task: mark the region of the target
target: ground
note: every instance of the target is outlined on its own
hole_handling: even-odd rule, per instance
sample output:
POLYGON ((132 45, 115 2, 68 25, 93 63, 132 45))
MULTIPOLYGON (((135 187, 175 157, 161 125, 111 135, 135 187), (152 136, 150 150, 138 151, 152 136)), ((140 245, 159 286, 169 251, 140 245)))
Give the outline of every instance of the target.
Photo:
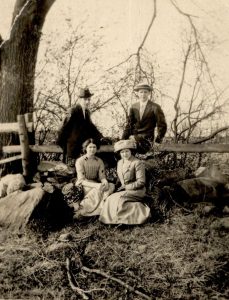
POLYGON ((204 215, 199 207, 189 211, 180 207, 174 206, 163 222, 150 223, 140 226, 127 227, 119 226, 106 226, 93 219, 87 222, 75 223, 55 232, 46 232, 37 225, 27 228, 23 234, 13 234, 2 230, 0 246, 0 294, 2 299, 84 299, 71 288, 67 275, 66 262, 67 257, 71 263, 71 271, 75 280, 75 285, 82 289, 89 299, 107 299, 111 300, 134 299, 229 299, 229 255, 228 251, 229 241, 226 230, 215 225, 219 218, 213 215, 204 215), (119 283, 94 272, 95 268, 129 285, 124 287, 119 283), (132 292, 129 287, 133 288, 132 292))

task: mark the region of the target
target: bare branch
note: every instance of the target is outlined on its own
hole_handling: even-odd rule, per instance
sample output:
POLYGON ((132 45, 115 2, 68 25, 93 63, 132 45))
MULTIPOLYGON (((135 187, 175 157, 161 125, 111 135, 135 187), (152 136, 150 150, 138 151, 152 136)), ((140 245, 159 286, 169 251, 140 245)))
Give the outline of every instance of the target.
POLYGON ((133 287, 126 283, 124 281, 110 275, 98 269, 90 269, 84 266, 83 265, 82 270, 83 270, 87 272, 97 274, 102 276, 113 281, 118 283, 119 284, 123 286, 127 289, 133 292, 139 296, 142 298, 140 299, 145 299, 149 300, 152 299, 151 297, 137 290, 133 287))
POLYGON ((151 20, 145 35, 142 42, 138 48, 138 49, 137 53, 141 53, 140 52, 143 47, 146 40, 148 36, 154 21, 155 21, 156 15, 157 13, 156 0, 152 0, 154 1, 154 12, 151 20))
MULTIPOLYGON (((214 107, 214 109, 210 112, 203 116, 196 119, 196 121, 191 124, 192 129, 193 128, 197 126, 197 124, 198 124, 207 119, 216 114, 216 112, 220 110, 223 107, 221 106, 216 106, 218 107, 214 107)), ((183 131, 182 129, 180 133, 181 135, 185 132, 189 130, 189 127, 184 128, 183 131)))
POLYGON ((193 144, 198 144, 208 141, 212 139, 219 133, 225 131, 229 129, 229 126, 224 126, 226 127, 223 127, 215 131, 208 136, 197 141, 193 142, 193 144))
POLYGON ((203 52, 202 48, 200 44, 198 35, 199 35, 196 27, 194 23, 193 22, 192 18, 197 16, 194 16, 190 14, 186 13, 179 8, 177 4, 176 4, 174 0, 169 0, 179 13, 187 18, 194 33, 196 44, 200 52, 201 58, 204 63, 206 67, 210 82, 211 82, 212 86, 214 89, 216 95, 217 95, 217 91, 214 83, 212 77, 208 63, 203 52))
POLYGON ((152 18, 144 36, 142 41, 137 50, 137 52, 130 55, 124 60, 118 64, 106 70, 107 71, 109 71, 120 66, 128 61, 133 57, 136 56, 137 58, 137 60, 136 69, 140 69, 140 71, 142 71, 140 61, 140 53, 145 43, 150 31, 155 20, 157 15, 157 0, 153 0, 154 6, 154 10, 152 18))
POLYGON ((186 52, 183 64, 181 80, 180 83, 177 96, 174 104, 175 114, 175 116, 172 124, 170 125, 173 126, 173 130, 175 135, 175 142, 177 142, 178 132, 177 123, 179 111, 179 107, 178 107, 180 99, 181 93, 183 87, 186 70, 187 64, 188 59, 191 48, 191 47, 190 43, 189 45, 186 52))

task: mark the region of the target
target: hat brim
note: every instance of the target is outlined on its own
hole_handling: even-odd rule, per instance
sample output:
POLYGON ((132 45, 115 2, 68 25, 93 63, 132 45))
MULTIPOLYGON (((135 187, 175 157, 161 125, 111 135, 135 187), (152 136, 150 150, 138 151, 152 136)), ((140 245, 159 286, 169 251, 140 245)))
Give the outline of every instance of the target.
POLYGON ((135 149, 136 151, 136 146, 135 142, 134 144, 129 144, 129 145, 125 143, 126 144, 121 144, 117 146, 116 144, 114 147, 114 152, 116 153, 122 151, 120 150, 128 149, 133 150, 135 149))
POLYGON ((154 90, 150 87, 137 87, 133 89, 135 90, 133 91, 138 91, 143 89, 146 90, 150 91, 154 90))
POLYGON ((95 94, 89 94, 87 95, 82 95, 84 96, 80 95, 79 94, 79 98, 85 98, 85 99, 89 98, 95 94))
POLYGON ((125 147, 121 148, 113 151, 116 153, 118 153, 122 150, 127 149, 132 150, 136 150, 136 147, 125 147))

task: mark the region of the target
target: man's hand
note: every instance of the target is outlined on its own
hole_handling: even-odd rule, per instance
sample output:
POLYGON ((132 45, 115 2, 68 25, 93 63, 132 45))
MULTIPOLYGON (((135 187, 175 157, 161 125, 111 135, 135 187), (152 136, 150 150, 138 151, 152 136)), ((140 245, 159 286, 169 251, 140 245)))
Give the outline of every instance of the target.
POLYGON ((130 140, 134 140, 136 143, 136 140, 134 136, 135 135, 130 135, 129 138, 130 140))

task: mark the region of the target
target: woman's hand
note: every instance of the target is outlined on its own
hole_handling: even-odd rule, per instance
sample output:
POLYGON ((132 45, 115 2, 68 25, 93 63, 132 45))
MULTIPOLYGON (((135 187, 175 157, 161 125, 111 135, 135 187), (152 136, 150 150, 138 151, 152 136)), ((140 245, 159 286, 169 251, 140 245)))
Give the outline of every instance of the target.
POLYGON ((125 189, 125 187, 124 186, 120 186, 117 190, 117 192, 124 191, 125 189))
POLYGON ((101 190, 103 191, 107 191, 109 187, 109 184, 107 180, 103 180, 101 183, 101 190))

